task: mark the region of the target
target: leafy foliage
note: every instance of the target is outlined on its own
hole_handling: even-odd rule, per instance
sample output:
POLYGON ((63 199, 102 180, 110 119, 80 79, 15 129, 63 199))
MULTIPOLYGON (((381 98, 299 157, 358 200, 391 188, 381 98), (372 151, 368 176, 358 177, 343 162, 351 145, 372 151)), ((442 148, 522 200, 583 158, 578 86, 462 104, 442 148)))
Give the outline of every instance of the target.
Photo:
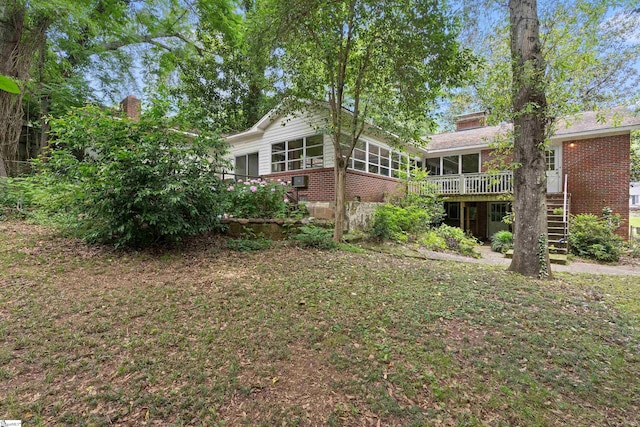
POLYGON ((291 189, 288 183, 280 180, 272 182, 261 179, 249 179, 243 180, 225 182, 226 187, 226 191, 223 217, 240 218, 283 218, 287 216, 290 211, 292 204, 287 195, 287 191, 291 189))
POLYGON ((480 254, 475 250, 479 243, 474 237, 467 235, 460 227, 452 227, 445 224, 442 224, 432 231, 443 238, 448 249, 469 256, 480 258, 480 254))
POLYGON ((336 170, 335 193, 337 213, 334 228, 334 239, 339 242, 343 231, 346 179, 346 169, 354 148, 363 132, 376 133, 393 144, 397 138, 422 144, 420 132, 433 126, 433 120, 425 115, 441 92, 442 88, 459 84, 465 80, 471 56, 467 50, 461 49, 456 39, 458 27, 443 3, 417 1, 363 0, 320 2, 309 0, 263 0, 258 2, 256 25, 276 40, 272 58, 283 75, 279 85, 287 96, 281 108, 288 111, 310 113, 329 110, 323 131, 331 136, 334 148, 334 166, 336 170))
POLYGON ((14 94, 18 94, 20 93, 20 89, 16 83, 15 82, 15 81, 8 77, 1 74, 0 75, 0 90, 14 94))
POLYGON ((502 230, 495 233, 491 238, 491 249, 496 252, 506 253, 507 251, 513 247, 513 235, 510 231, 502 230))
POLYGON ((568 239, 571 252, 579 256, 606 262, 618 262, 622 249, 622 239, 613 233, 619 227, 619 215, 614 215, 609 217, 605 216, 600 218, 592 214, 582 214, 571 217, 568 239))
POLYGON ((426 197, 415 195, 409 195, 409 196, 395 200, 393 204, 387 204, 377 207, 375 213, 371 232, 371 236, 378 240, 386 240, 407 241, 410 237, 414 237, 418 234, 427 230, 434 224, 440 222, 444 216, 444 210, 442 202, 436 197, 426 197))
POLYGON ((300 246, 305 248, 310 247, 321 249, 334 249, 337 245, 332 239, 333 234, 332 230, 310 224, 299 227, 296 234, 291 237, 300 246))
POLYGON ((39 179, 49 188, 56 181, 70 190, 61 192, 75 217, 72 226, 75 232, 88 241, 130 246, 143 246, 162 241, 177 241, 184 237, 217 228, 223 205, 219 179, 215 173, 222 164, 223 142, 213 135, 204 133, 196 136, 174 129, 164 117, 162 108, 153 109, 138 122, 118 119, 97 108, 88 107, 75 110, 62 118, 51 121, 52 131, 56 138, 48 157, 40 163, 39 179))

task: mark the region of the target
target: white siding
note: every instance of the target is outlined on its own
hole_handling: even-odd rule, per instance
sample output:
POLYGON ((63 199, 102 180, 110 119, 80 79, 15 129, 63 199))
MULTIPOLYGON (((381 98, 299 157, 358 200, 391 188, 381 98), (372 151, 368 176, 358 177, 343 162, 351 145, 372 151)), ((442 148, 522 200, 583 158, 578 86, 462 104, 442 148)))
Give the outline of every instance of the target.
MULTIPOLYGON (((256 132, 230 143, 228 158, 233 168, 234 159, 236 156, 258 152, 259 168, 259 175, 266 175, 271 174, 271 144, 287 141, 303 137, 319 134, 326 122, 320 113, 310 117, 306 115, 301 117, 289 116, 285 118, 279 118, 271 123, 263 132, 256 132)), ((324 135, 324 142, 323 159, 324 167, 334 167, 334 149, 332 140, 330 135, 324 135)), ((388 145, 371 136, 361 136, 362 140, 371 142, 388 149, 393 149, 388 145)))

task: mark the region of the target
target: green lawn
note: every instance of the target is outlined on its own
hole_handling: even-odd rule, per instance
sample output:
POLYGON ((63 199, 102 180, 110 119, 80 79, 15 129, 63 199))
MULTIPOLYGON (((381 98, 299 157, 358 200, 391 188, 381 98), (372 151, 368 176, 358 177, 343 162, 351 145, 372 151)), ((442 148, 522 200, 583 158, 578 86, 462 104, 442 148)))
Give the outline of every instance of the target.
POLYGON ((629 219, 629 224, 634 227, 640 227, 640 216, 631 216, 629 219))
POLYGON ((174 252, 121 253, 88 247, 79 242, 53 236, 49 231, 16 222, 0 222, 0 419, 21 419, 31 425, 315 425, 554 425, 638 425, 640 386, 640 277, 561 276, 548 282, 521 278, 497 268, 462 263, 427 261, 374 253, 322 252, 281 246, 251 255, 222 249, 223 240, 212 236, 174 252))

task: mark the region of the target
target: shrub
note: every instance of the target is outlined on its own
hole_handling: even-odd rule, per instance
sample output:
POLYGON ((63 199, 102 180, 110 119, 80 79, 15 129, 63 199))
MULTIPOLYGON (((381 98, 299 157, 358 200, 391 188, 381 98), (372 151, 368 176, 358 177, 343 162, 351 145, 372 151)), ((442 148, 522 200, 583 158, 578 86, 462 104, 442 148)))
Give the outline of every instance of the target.
POLYGON ((571 252, 578 256, 606 262, 618 262, 622 249, 622 239, 614 234, 619 224, 619 216, 608 214, 601 218, 591 214, 582 214, 571 217, 568 238, 571 252))
POLYGON ((377 207, 374 216, 372 228, 370 233, 372 237, 378 240, 386 240, 407 241, 409 238, 427 230, 436 222, 441 221, 444 216, 444 210, 441 202, 436 197, 427 197, 415 195, 411 195, 404 198, 396 200, 393 204, 387 204, 377 207))
POLYGON ((291 238, 301 247, 312 247, 322 249, 332 249, 336 247, 336 244, 333 240, 333 230, 320 227, 313 225, 305 225, 298 228, 298 232, 291 238))
POLYGON ((178 124, 168 122, 164 117, 164 112, 153 108, 138 121, 120 120, 97 108, 88 107, 73 110, 66 116, 51 121, 51 128, 55 138, 47 158, 38 165, 38 179, 48 191, 60 196, 54 205, 64 202, 72 220, 67 225, 81 237, 88 241, 130 246, 145 246, 156 242, 173 241, 219 227, 219 217, 222 213, 221 183, 216 173, 223 165, 222 155, 224 142, 212 134, 205 133, 195 136, 174 130, 178 124))
POLYGON ((236 182, 231 181, 226 183, 226 193, 224 211, 225 216, 239 218, 283 218, 289 215, 289 208, 291 204, 286 194, 290 187, 286 182, 279 181, 275 182, 271 182, 260 179, 253 179, 249 180, 239 180, 236 182))
POLYGON ((513 236, 511 232, 506 230, 502 230, 495 233, 491 238, 491 249, 496 252, 506 253, 509 250, 513 248, 513 236))
POLYGON ((437 251, 442 251, 447 249, 447 244, 444 238, 440 235, 436 229, 431 229, 422 234, 418 239, 418 243, 430 250, 437 251))
POLYGON ((478 258, 482 255, 475 250, 479 243, 475 238, 468 235, 460 228, 456 227, 453 227, 443 224, 435 229, 438 234, 443 237, 448 248, 461 254, 478 258))

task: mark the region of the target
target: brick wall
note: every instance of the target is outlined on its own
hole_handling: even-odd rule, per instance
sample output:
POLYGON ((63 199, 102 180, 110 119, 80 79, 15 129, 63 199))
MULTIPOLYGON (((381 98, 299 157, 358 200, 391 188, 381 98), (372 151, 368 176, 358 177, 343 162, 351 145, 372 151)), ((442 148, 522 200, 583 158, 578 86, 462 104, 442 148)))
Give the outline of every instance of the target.
MULTIPOLYGON (((347 201, 352 201, 358 199, 363 202, 382 202, 386 196, 402 190, 403 186, 397 179, 379 176, 358 171, 348 170, 346 180, 346 197, 347 201)), ((333 168, 321 168, 315 169, 269 174, 264 177, 268 179, 280 179, 286 181, 291 181, 292 176, 305 175, 309 175, 308 188, 298 190, 299 197, 305 197, 309 201, 333 201, 335 192, 335 178, 333 168)))
POLYGON ((404 186, 398 179, 381 176, 353 170, 348 170, 346 182, 346 196, 347 200, 356 200, 356 198, 363 202, 383 202, 387 196, 403 191, 404 186))
POLYGON ((504 166, 510 164, 513 160, 513 153, 500 154, 494 149, 485 149, 481 151, 481 172, 487 172, 491 169, 495 169, 497 167, 500 169, 504 169, 504 166))
POLYGON ((571 204, 570 208, 572 214, 589 213, 600 216, 603 208, 608 206, 621 215, 623 222, 617 234, 628 239, 630 160, 630 134, 622 135, 563 142, 563 170, 568 176, 568 191, 571 195, 571 204))
POLYGON ((308 183, 308 187, 303 189, 298 189, 298 196, 306 199, 309 201, 334 201, 335 187, 334 172, 333 168, 320 168, 316 169, 311 169, 278 173, 266 175, 265 178, 273 180, 280 179, 284 181, 291 181, 292 176, 298 176, 305 175, 309 176, 308 183))
POLYGON ((139 120, 141 113, 141 101, 134 96, 130 95, 121 101, 120 105, 120 109, 125 113, 128 118, 135 120, 139 120))

